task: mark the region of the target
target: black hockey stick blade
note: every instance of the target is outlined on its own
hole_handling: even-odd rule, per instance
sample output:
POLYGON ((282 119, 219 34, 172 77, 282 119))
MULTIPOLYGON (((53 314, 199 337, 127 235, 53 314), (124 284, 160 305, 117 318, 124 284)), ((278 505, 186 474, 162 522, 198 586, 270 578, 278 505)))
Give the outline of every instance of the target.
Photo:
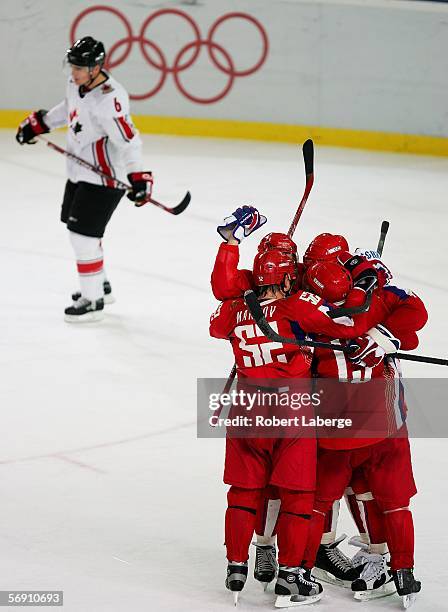
POLYGON ((370 306, 372 298, 372 292, 368 292, 366 296, 364 303, 359 306, 347 307, 339 307, 333 310, 329 310, 328 316, 333 319, 345 316, 349 317, 356 314, 360 314, 367 311, 370 306))
POLYGON ((377 248, 377 251, 380 256, 382 255, 386 237, 389 229, 390 224, 387 220, 383 220, 381 227, 380 236, 377 248))
POLYGON ((267 338, 276 342, 287 344, 292 344, 300 346, 305 346, 317 348, 328 348, 326 349, 341 351, 346 353, 350 352, 350 348, 323 342, 307 340, 300 341, 295 338, 281 336, 276 332, 273 329, 267 321, 264 315, 262 308, 254 291, 249 290, 244 293, 244 300, 253 318, 260 329, 267 338))
POLYGON ((305 141, 302 147, 305 169, 305 175, 313 174, 314 170, 314 145, 313 140, 309 139, 305 141))
POLYGON ((187 192, 183 199, 177 206, 173 207, 169 207, 151 198, 150 197, 147 201, 160 207, 171 214, 178 215, 182 213, 188 206, 191 200, 191 196, 190 192, 187 192))

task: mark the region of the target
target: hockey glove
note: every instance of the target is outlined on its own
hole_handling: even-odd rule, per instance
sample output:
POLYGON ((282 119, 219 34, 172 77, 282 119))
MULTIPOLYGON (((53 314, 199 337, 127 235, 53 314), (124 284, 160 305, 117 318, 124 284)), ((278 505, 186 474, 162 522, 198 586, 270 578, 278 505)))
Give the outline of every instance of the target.
POLYGON ((386 355, 397 352, 400 347, 400 340, 392 335, 384 326, 379 325, 369 330, 367 334, 349 341, 348 345, 353 351, 347 356, 354 364, 365 367, 373 368, 380 364, 386 355))
POLYGON ((151 171, 145 172, 137 172, 129 173, 127 177, 133 189, 126 194, 128 198, 135 203, 135 206, 142 206, 152 194, 153 179, 151 171))
POLYGON ((364 290, 367 294, 368 293, 378 286, 378 275, 372 263, 368 261, 363 257, 359 255, 355 255, 348 260, 344 262, 344 266, 350 273, 352 275, 354 286, 364 290))
POLYGON ((16 136, 16 139, 19 144, 36 144, 36 136, 50 131, 46 124, 44 122, 43 118, 47 112, 46 110, 40 110, 30 114, 19 126, 16 136))
POLYGON ((364 250, 357 248, 354 253, 363 257, 372 265, 375 270, 377 274, 379 287, 381 288, 385 285, 389 284, 393 277, 392 273, 384 264, 381 260, 378 252, 371 250, 364 250))
POLYGON ((267 222, 267 218, 259 213, 257 209, 251 206, 244 205, 233 212, 232 215, 224 219, 224 225, 218 226, 217 230, 224 240, 228 241, 230 238, 234 238, 239 243, 245 238, 267 222))

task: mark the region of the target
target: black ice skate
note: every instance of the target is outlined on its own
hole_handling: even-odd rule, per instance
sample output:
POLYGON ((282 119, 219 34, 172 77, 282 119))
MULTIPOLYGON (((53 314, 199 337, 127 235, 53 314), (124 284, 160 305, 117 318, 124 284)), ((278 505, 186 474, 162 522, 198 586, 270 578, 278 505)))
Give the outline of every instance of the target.
POLYGON ((72 323, 80 323, 98 321, 102 319, 104 315, 103 311, 104 307, 104 302, 102 298, 95 301, 91 301, 81 297, 70 307, 65 309, 65 321, 72 323))
POLYGON ((269 583, 273 581, 276 576, 278 568, 276 557, 276 547, 273 545, 265 545, 254 543, 256 550, 256 555, 254 571, 254 578, 263 584, 264 591, 266 590, 269 583))
POLYGON ((359 578, 352 582, 351 588, 354 593, 354 598, 360 601, 368 601, 379 598, 388 596, 396 592, 395 584, 394 583, 392 573, 388 567, 387 558, 387 554, 382 554, 364 553, 366 562, 361 573, 359 578))
POLYGON ((421 591, 421 582, 416 580, 415 579, 412 568, 406 568, 392 571, 394 581, 398 595, 402 596, 403 607, 406 609, 410 607, 414 602, 416 598, 416 594, 421 591))
MULTIPOLYGON (((110 282, 106 280, 103 284, 104 298, 103 296, 104 304, 111 304, 115 302, 115 299, 112 293, 112 290, 110 282)), ((81 298, 81 292, 76 292, 71 295, 72 300, 75 302, 81 298)))
POLYGON ((275 603, 275 607, 280 608, 292 607, 309 604, 313 603, 321 599, 323 590, 322 585, 313 578, 310 570, 302 567, 289 567, 280 565, 277 580, 275 587, 275 593, 277 596, 275 603))
POLYGON ((318 579, 328 583, 338 585, 346 588, 350 588, 353 581, 358 578, 362 568, 356 569, 349 558, 337 547, 347 537, 343 533, 335 542, 331 544, 320 545, 318 551, 314 568, 313 569, 313 576, 318 579))
POLYGON ((234 602, 235 606, 237 605, 239 593, 241 592, 244 586, 247 579, 248 571, 248 562, 237 562, 229 561, 227 569, 227 577, 225 583, 227 589, 233 592, 234 598, 234 602))

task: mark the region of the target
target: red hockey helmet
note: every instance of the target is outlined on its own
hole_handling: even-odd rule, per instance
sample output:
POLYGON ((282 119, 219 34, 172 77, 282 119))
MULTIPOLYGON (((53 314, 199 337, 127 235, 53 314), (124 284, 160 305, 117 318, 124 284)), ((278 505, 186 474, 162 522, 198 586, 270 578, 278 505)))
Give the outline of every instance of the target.
POLYGON ((342 252, 349 252, 349 246, 347 241, 342 235, 335 235, 328 233, 322 233, 314 238, 306 250, 303 261, 306 268, 307 267, 318 261, 335 261, 342 252))
POLYGON ((280 285, 284 280, 286 274, 289 274, 292 281, 296 279, 297 275, 297 265, 293 254, 284 252, 277 249, 271 249, 257 254, 254 260, 253 271, 253 277, 256 286, 275 285, 280 285))
POLYGON ((334 261, 325 261, 323 262, 316 262, 306 269, 303 281, 304 287, 329 302, 335 303, 344 301, 353 286, 353 281, 349 272, 341 265, 334 261))
POLYGON ((267 250, 276 249, 287 253, 296 254, 297 252, 297 244, 286 234, 272 232, 263 237, 258 246, 258 252, 262 252, 267 250))

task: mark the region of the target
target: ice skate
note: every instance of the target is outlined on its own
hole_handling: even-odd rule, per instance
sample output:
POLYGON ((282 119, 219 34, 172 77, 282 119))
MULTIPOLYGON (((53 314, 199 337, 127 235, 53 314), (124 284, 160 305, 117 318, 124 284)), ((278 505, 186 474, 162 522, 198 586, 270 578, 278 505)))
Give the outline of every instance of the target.
POLYGON ((243 588, 247 579, 248 571, 248 562, 237 562, 229 561, 227 569, 227 577, 225 583, 226 588, 232 592, 234 597, 234 605, 237 606, 239 594, 243 588))
POLYGON ((266 591, 268 584, 273 581, 276 576, 278 569, 278 565, 276 557, 276 547, 273 545, 266 545, 255 543, 256 551, 256 555, 254 571, 254 578, 262 584, 265 591, 266 591))
MULTIPOLYGON (((112 293, 112 290, 110 282, 106 280, 103 284, 104 298, 103 296, 104 304, 111 304, 115 302, 116 301, 112 293)), ((75 302, 81 298, 81 292, 76 292, 71 295, 73 302, 75 302)))
POLYGON ((71 306, 65 309, 65 321, 72 323, 79 323, 99 321, 104 317, 104 302, 102 298, 95 301, 86 300, 88 299, 81 297, 71 306))
POLYGON ((402 598, 403 607, 406 609, 410 607, 416 600, 416 595, 421 589, 421 582, 416 580, 415 579, 412 568, 407 568, 403 569, 392 571, 393 578, 397 592, 402 598))
POLYGON ((392 573, 388 567, 387 560, 387 554, 379 554, 363 553, 367 561, 364 566, 359 578, 352 583, 351 587, 354 592, 354 598, 360 601, 367 601, 388 596, 396 592, 395 584, 394 583, 392 573))
POLYGON ((346 588, 350 588, 353 581, 359 577, 360 570, 356 569, 349 558, 337 547, 347 537, 343 533, 335 542, 331 544, 320 545, 318 551, 315 566, 312 572, 314 577, 328 583, 341 586, 346 588))
POLYGON ((354 536, 350 538, 348 543, 353 546, 359 547, 360 548, 351 559, 352 566, 358 571, 358 578, 361 573, 363 568, 368 561, 369 553, 369 545, 362 541, 359 536, 354 536))
POLYGON ((310 604, 316 602, 322 598, 323 586, 313 578, 310 570, 302 567, 296 567, 280 566, 274 592, 277 596, 275 603, 275 608, 284 608, 310 604))

